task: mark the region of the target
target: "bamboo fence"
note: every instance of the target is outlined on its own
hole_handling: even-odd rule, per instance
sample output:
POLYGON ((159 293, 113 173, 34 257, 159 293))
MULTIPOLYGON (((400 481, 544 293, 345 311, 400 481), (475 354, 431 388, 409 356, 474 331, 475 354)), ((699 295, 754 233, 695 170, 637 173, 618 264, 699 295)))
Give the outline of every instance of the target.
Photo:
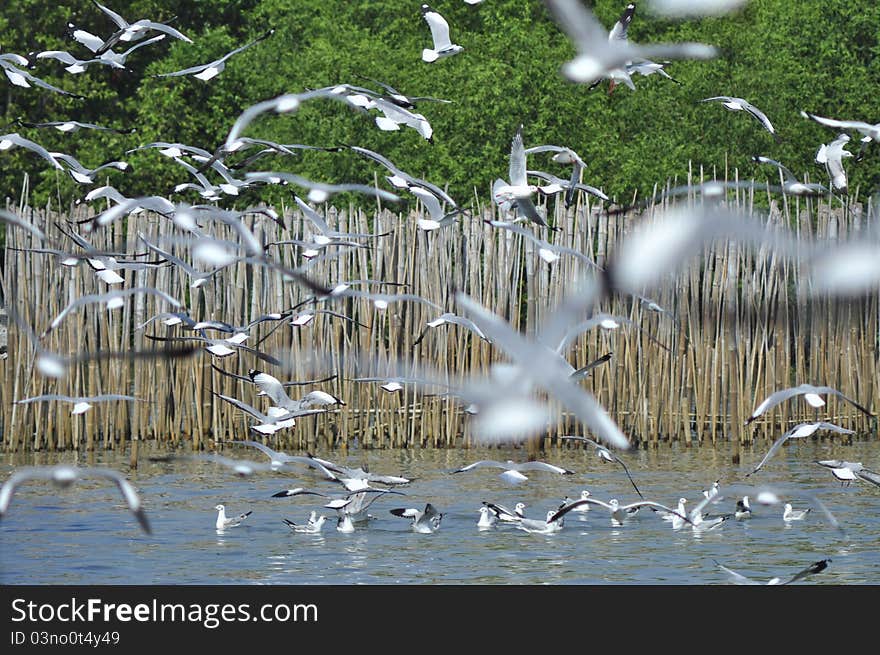
MULTIPOLYGON (((59 380, 42 376, 34 370, 34 347, 12 322, 8 328, 8 357, 0 363, 0 426, 4 450, 120 449, 150 439, 159 448, 211 448, 224 440, 248 438, 251 418, 211 394, 225 394, 264 409, 253 385, 221 374, 211 364, 242 376, 255 367, 285 380, 307 380, 335 373, 331 381, 289 389, 292 396, 320 387, 347 403, 325 414, 298 419, 295 427, 276 433, 268 441, 287 449, 465 447, 476 444, 461 406, 454 398, 406 389, 393 394, 351 378, 370 375, 358 353, 368 353, 378 361, 401 361, 457 374, 483 372, 504 356, 467 330, 451 325, 429 330, 417 347, 412 344, 439 312, 421 303, 398 302, 381 311, 366 299, 346 298, 314 305, 348 315, 362 326, 321 312, 305 327, 268 321, 252 328, 247 344, 282 357, 290 366, 282 371, 242 351, 221 360, 202 349, 190 360, 90 360, 59 380), (14 404, 14 400, 47 393, 89 396, 101 393, 131 393, 144 402, 100 403, 82 415, 71 417, 68 406, 57 403, 14 404), (315 369, 313 353, 331 353, 333 366, 315 369)), ((650 310, 631 297, 613 297, 600 309, 630 318, 638 327, 588 331, 575 341, 566 356, 576 368, 610 351, 614 356, 582 382, 633 441, 645 446, 676 441, 691 444, 774 439, 795 422, 828 419, 865 435, 877 432, 872 420, 831 396, 820 413, 799 399, 783 403, 746 428, 745 420, 762 399, 779 388, 805 383, 831 385, 867 407, 878 408, 877 355, 879 310, 877 294, 847 303, 807 294, 809 282, 799 265, 732 243, 719 243, 650 296, 676 318, 650 310)), ((464 291, 527 333, 535 332, 586 267, 566 254, 551 264, 539 258, 534 244, 509 231, 493 228, 480 219, 502 219, 492 204, 473 212, 440 231, 424 232, 416 227, 419 209, 400 215, 388 207, 323 209, 328 223, 343 232, 391 232, 364 247, 346 249, 341 255, 305 262, 296 246, 273 247, 268 251, 281 265, 304 270, 312 279, 330 285, 349 280, 382 280, 406 287, 352 287, 387 293, 414 292, 455 313, 454 293, 464 291)), ((119 288, 152 285, 185 303, 178 311, 151 295, 133 295, 118 311, 91 304, 72 312, 43 342, 43 347, 59 353, 158 347, 144 336, 191 336, 195 333, 154 321, 139 327, 158 312, 184 311, 197 320, 215 319, 242 326, 260 314, 283 311, 302 303, 311 292, 272 269, 237 262, 196 290, 185 272, 172 265, 118 271, 126 280, 119 288)), ((85 263, 69 268, 55 255, 10 249, 41 247, 33 235, 8 228, 2 263, 4 297, 38 335, 73 298, 111 290, 85 263)), ((872 212, 853 194, 846 200, 789 198, 752 191, 733 192, 725 202, 747 212, 760 203, 766 221, 788 225, 804 238, 838 240, 865 231, 872 212)), ((651 220, 672 201, 656 201, 645 210, 611 215, 585 197, 569 209, 551 199, 548 210, 560 230, 543 234, 547 240, 588 254, 600 266, 637 223, 651 220)), ((95 247, 120 252, 145 252, 137 233, 160 245, 183 233, 166 218, 143 211, 87 235, 95 247)), ((61 213, 6 205, 45 231, 54 242, 72 245, 54 224, 85 220, 104 208, 78 206, 61 213)), ((300 213, 282 207, 285 230, 259 214, 242 219, 262 242, 304 237, 310 230, 300 213)), ((584 427, 562 413, 542 438, 546 445, 564 434, 586 434, 584 427)), ((218 223, 211 228, 217 238, 236 240, 235 232, 218 223)), ((185 245, 165 246, 189 261, 185 245)), ((703 203, 694 195, 676 202, 703 203)))

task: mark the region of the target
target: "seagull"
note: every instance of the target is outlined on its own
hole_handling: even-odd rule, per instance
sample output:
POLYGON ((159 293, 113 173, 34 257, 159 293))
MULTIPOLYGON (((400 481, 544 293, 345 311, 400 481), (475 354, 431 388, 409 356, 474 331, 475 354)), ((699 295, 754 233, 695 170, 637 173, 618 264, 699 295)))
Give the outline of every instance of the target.
POLYGON ((84 100, 84 96, 66 91, 60 88, 50 84, 26 71, 19 68, 16 66, 28 66, 29 62, 27 58, 14 53, 4 53, 0 55, 0 67, 12 84, 24 88, 30 88, 32 84, 59 94, 84 100))
POLYGON ((55 169, 64 170, 60 162, 46 149, 35 142, 25 138, 16 133, 8 133, 10 134, 0 135, 0 151, 7 150, 17 146, 30 150, 52 164, 55 169))
MULTIPOLYGON (((274 412, 272 407, 267 415, 263 413, 244 402, 232 397, 213 392, 211 393, 257 419, 259 423, 250 426, 251 429, 262 434, 273 434, 279 430, 291 427, 295 424, 295 418, 325 412, 323 409, 314 409, 290 411, 281 409, 274 412)), ((241 442, 250 445, 254 445, 250 442, 241 442)))
POLYGON ((811 511, 812 508, 808 508, 804 510, 794 510, 790 502, 784 505, 783 520, 786 522, 806 519, 807 514, 811 511))
POLYGON ((18 118, 15 123, 24 127, 35 128, 54 128, 63 133, 72 133, 81 129, 101 131, 108 131, 120 134, 130 134, 135 132, 137 128, 130 128, 126 129, 107 127, 91 123, 82 122, 73 120, 63 121, 35 122, 28 122, 18 118))
POLYGON ((546 515, 546 520, 522 518, 513 522, 517 528, 533 534, 552 534, 561 531, 564 525, 564 518, 556 516, 558 514, 557 510, 549 510, 546 515))
POLYGON ((783 193, 799 196, 813 196, 827 193, 828 189, 821 184, 817 183, 808 183, 799 181, 790 170, 778 161, 762 156, 755 156, 752 158, 754 162, 770 164, 776 166, 781 172, 783 176, 783 180, 782 189, 783 193))
MULTIPOLYGON (((640 498, 644 498, 634 481, 625 464, 620 458, 611 452, 608 448, 593 440, 584 437, 576 436, 561 436, 560 439, 570 440, 574 440, 586 443, 593 446, 596 450, 597 456, 604 461, 620 464, 640 498)), ((588 496, 581 496, 583 498, 588 496)))
POLYGON ((149 31, 158 31, 189 43, 193 43, 190 39, 169 25, 147 19, 141 19, 130 23, 119 14, 94 0, 93 3, 113 21, 119 29, 107 39, 100 44, 95 44, 95 36, 88 37, 81 34, 79 39, 74 32, 74 38, 98 55, 102 54, 121 41, 125 42, 136 41, 144 38, 149 31))
POLYGON ((548 514, 548 522, 559 519, 569 512, 585 504, 594 504, 606 508, 611 514, 612 526, 621 526, 629 514, 645 506, 654 508, 658 511, 672 514, 689 523, 693 523, 691 519, 664 505, 651 501, 639 501, 625 505, 620 505, 618 499, 611 499, 608 503, 593 498, 587 497, 568 504, 555 511, 552 515, 548 514))
MULTIPOLYGON (((625 8, 624 12, 609 32, 608 37, 608 41, 612 43, 616 42, 628 43, 628 27, 634 17, 635 9, 635 3, 629 3, 625 8)), ((623 68, 615 68, 608 71, 604 77, 610 78, 609 95, 612 93, 617 83, 622 82, 632 90, 636 90, 627 69, 631 62, 626 62, 623 68)), ((590 86, 591 90, 602 81, 599 79, 590 86)))
POLYGON ((433 48, 425 48, 422 52, 422 60, 428 63, 432 63, 440 59, 457 54, 463 50, 463 47, 452 43, 450 39, 449 26, 448 22, 436 11, 426 4, 422 4, 421 7, 422 16, 428 24, 431 32, 433 43, 433 48))
MULTIPOLYGON (((326 480, 337 481, 337 477, 317 461, 312 458, 300 456, 292 456, 280 451, 276 451, 265 445, 259 442, 250 440, 240 440, 227 442, 231 444, 238 444, 256 448, 269 457, 272 466, 276 470, 286 467, 287 464, 292 463, 304 464, 308 467, 316 469, 326 480)), ((310 413, 314 413, 317 410, 311 410, 310 413)))
POLYGON ((269 463, 259 463, 244 459, 237 459, 225 457, 217 453, 197 453, 190 455, 180 455, 174 454, 149 457, 150 461, 163 462, 180 459, 212 462, 223 466, 230 469, 240 477, 249 477, 259 472, 276 472, 279 468, 269 463))
POLYGON ((559 245, 553 244, 545 240, 541 239, 528 230, 516 224, 502 221, 484 221, 495 228, 504 229, 516 233, 533 242, 537 247, 538 256, 544 261, 548 263, 552 263, 560 259, 561 255, 566 254, 571 255, 593 268, 598 270, 599 266, 589 257, 574 249, 559 245))
MULTIPOLYGON (((575 383, 571 378, 574 368, 557 352, 545 344, 544 340, 554 341, 553 335, 542 334, 542 341, 534 341, 523 336, 503 319, 462 293, 457 293, 456 301, 466 310, 470 317, 493 342, 499 348, 514 361, 515 378, 519 381, 525 381, 540 387, 583 422, 602 440, 614 447, 625 449, 629 447, 629 441, 594 397, 575 383)), ((556 321, 562 322, 568 311, 556 311, 553 318, 554 324, 545 332, 556 333, 556 321)), ((533 414, 543 421, 544 416, 539 416, 539 412, 528 412, 533 414)), ((537 410, 540 406, 532 403, 531 408, 537 410)))
MULTIPOLYGON (((590 503, 585 503, 571 510, 572 512, 579 513, 587 513, 590 509, 590 503)), ((579 499, 582 500, 589 498, 592 496, 591 492, 589 490, 583 489, 580 494, 579 499)), ((566 497, 563 501, 562 505, 564 506, 574 502, 573 500, 568 497, 566 497)), ((667 515, 664 515, 663 518, 672 518, 667 515)))
POLYGON ((275 98, 257 103, 249 107, 239 115, 229 132, 222 147, 225 152, 232 152, 238 149, 243 145, 239 141, 239 136, 247 126, 261 114, 270 111, 277 113, 288 113, 297 110, 301 105, 305 101, 317 98, 327 98, 345 101, 345 96, 347 89, 345 85, 336 85, 307 91, 297 94, 284 94, 275 98))
POLYGON ((80 297, 69 303, 51 322, 39 338, 44 338, 61 323, 68 314, 85 304, 105 303, 107 310, 117 309, 123 306, 123 299, 136 294, 149 294, 157 296, 175 307, 180 307, 182 303, 164 292, 152 287, 135 287, 126 289, 112 291, 102 294, 91 294, 80 297))
POLYGON ((398 196, 382 189, 370 185, 355 183, 341 183, 337 184, 317 182, 292 173, 276 172, 250 172, 245 175, 245 181, 259 181, 274 184, 290 184, 309 189, 308 199, 316 203, 323 203, 335 194, 345 192, 353 192, 371 195, 388 202, 396 202, 400 200, 398 196))
POLYGON ((318 462, 328 470, 336 474, 345 480, 352 482, 356 481, 373 482, 390 485, 402 485, 410 483, 412 479, 401 476, 375 474, 362 467, 354 468, 347 467, 324 459, 319 458, 309 452, 308 457, 318 462))
MULTIPOLYGON (((716 504, 724 499, 728 493, 733 494, 748 494, 748 504, 756 503, 760 505, 782 505, 784 496, 805 498, 810 504, 821 512, 832 527, 845 537, 846 533, 835 516, 830 512, 826 506, 816 495, 800 486, 788 485, 759 486, 740 484, 735 484, 727 487, 727 493, 719 493, 709 498, 703 499, 692 511, 690 516, 691 520, 702 517, 702 510, 709 504, 716 504)), ((823 464, 827 466, 834 464, 844 464, 840 462, 830 461, 823 464)), ((724 519, 732 517, 729 513, 717 518, 724 519)))
POLYGON ((382 98, 375 98, 366 102, 366 108, 379 110, 384 115, 375 117, 375 124, 381 131, 398 131, 402 125, 412 128, 430 143, 433 143, 433 129, 426 117, 422 114, 412 112, 400 106, 396 103, 382 98))
POLYGON ((0 222, 4 223, 5 225, 17 227, 29 232, 42 241, 46 239, 46 236, 44 232, 29 222, 8 211, 0 209, 0 222))
POLYGON ((573 475, 573 471, 541 461, 529 461, 521 463, 517 463, 510 460, 503 462, 492 460, 480 460, 452 471, 452 473, 458 473, 470 471, 477 468, 490 467, 505 469, 501 477, 509 482, 522 482, 529 478, 521 472, 526 471, 544 471, 566 475, 573 475))
POLYGON ((848 402, 869 417, 874 416, 870 411, 838 390, 828 386, 815 386, 808 384, 801 385, 776 391, 762 401, 755 409, 746 421, 746 425, 755 420, 767 410, 786 400, 802 394, 807 403, 814 408, 819 408, 827 403, 819 396, 829 394, 837 396, 848 402))
POLYGON ((35 350, 35 364, 38 372, 42 375, 53 378, 64 378, 72 366, 85 362, 106 360, 153 359, 161 358, 168 359, 175 359, 193 356, 197 350, 191 346, 179 348, 167 348, 152 350, 129 350, 117 351, 101 350, 80 352, 74 355, 62 355, 44 348, 31 326, 24 322, 15 310, 14 305, 8 304, 6 308, 9 319, 14 322, 25 335, 35 350))
POLYGON ((512 141, 509 162, 509 183, 498 177, 493 184, 492 191, 494 201, 505 213, 515 209, 518 215, 524 216, 529 220, 543 227, 549 227, 545 219, 538 211, 530 198, 538 188, 528 183, 526 169, 526 157, 522 134, 522 125, 520 125, 512 141))
POLYGON ((842 481, 843 484, 848 485, 854 480, 863 480, 874 484, 880 486, 880 475, 873 471, 864 467, 862 463, 858 462, 851 462, 840 460, 822 460, 814 462, 820 465, 830 469, 835 478, 842 481))
POLYGON ((768 451, 756 467, 745 476, 748 477, 760 470, 767 461, 788 439, 797 438, 802 438, 810 436, 820 429, 826 429, 843 434, 853 434, 854 431, 826 422, 817 422, 815 423, 802 423, 795 426, 785 433, 773 443, 768 451))
POLYGON ((82 468, 72 465, 60 464, 52 466, 24 467, 16 469, 0 488, 0 521, 6 514, 14 493, 21 484, 31 479, 49 480, 61 488, 67 488, 78 479, 92 477, 101 477, 113 481, 119 489, 129 509, 134 515, 144 532, 150 534, 151 530, 147 517, 142 507, 142 501, 132 486, 121 473, 108 468, 92 467, 82 468))
POLYGON ((49 152, 55 159, 67 165, 67 172, 74 180, 81 184, 93 184, 95 174, 105 169, 112 168, 122 171, 126 171, 129 167, 128 163, 124 161, 110 161, 92 169, 87 168, 72 156, 58 152, 49 152))
POLYGON ((274 404, 278 408, 290 411, 297 411, 331 405, 345 405, 344 401, 324 391, 316 390, 305 395, 298 400, 293 400, 287 395, 281 382, 273 376, 252 368, 247 375, 260 391, 260 395, 266 395, 274 404))
POLYGON ((413 343, 413 347, 417 346, 424 338, 430 329, 446 324, 452 324, 459 325, 468 329, 484 341, 491 343, 491 340, 470 320, 450 312, 445 312, 435 319, 427 322, 425 328, 413 343))
MULTIPOLYGON (((431 102, 450 103, 453 101, 431 97, 408 96, 400 92, 390 85, 384 82, 363 76, 357 75, 359 77, 382 87, 387 93, 381 96, 382 98, 393 102, 406 109, 415 109, 416 103, 426 101, 431 102)), ((360 89, 363 91, 370 91, 366 89, 360 89)))
POLYGON ((749 497, 746 495, 739 499, 736 504, 734 515, 737 520, 742 520, 751 518, 752 512, 749 502, 749 497))
POLYGON ((757 585, 761 584, 770 585, 785 585, 790 584, 811 575, 824 571, 832 560, 830 559, 823 559, 812 564, 808 567, 785 580, 778 577, 773 577, 765 583, 762 583, 738 573, 726 567, 715 561, 715 564, 729 576, 729 581, 734 584, 743 585, 757 585))
POLYGON ((651 44, 633 44, 624 39, 609 38, 604 27, 589 9, 580 0, 544 0, 556 22, 573 43, 577 51, 576 57, 562 66, 562 74, 571 82, 591 84, 607 76, 616 69, 624 68, 628 63, 651 58, 668 59, 709 59, 717 56, 717 49, 709 45, 698 43, 651 44))
POLYGON ((767 131, 779 142, 781 140, 772 124, 763 112, 743 98, 732 97, 728 96, 716 96, 700 100, 700 102, 720 101, 728 109, 732 111, 746 111, 760 122, 767 131))
POLYGON ((506 523, 514 523, 526 516, 524 512, 526 505, 519 501, 515 506, 514 510, 512 511, 501 505, 496 504, 483 501, 483 506, 489 510, 499 521, 506 523))
POLYGON ((320 534, 321 531, 326 519, 325 515, 317 516, 317 512, 312 511, 306 524, 298 524, 287 519, 283 519, 284 523, 290 527, 295 533, 320 534))
POLYGON ((104 51, 101 55, 87 60, 78 59, 66 51, 56 50, 45 51, 37 53, 31 53, 37 59, 55 59, 67 65, 65 69, 68 73, 77 74, 84 72, 90 65, 95 64, 105 65, 115 69, 125 69, 125 61, 130 54, 141 47, 163 40, 166 35, 160 35, 134 45, 123 53, 117 53, 111 50, 104 51))
POLYGON ((43 402, 56 400, 66 402, 73 403, 71 415, 78 415, 84 413, 93 407, 93 403, 117 400, 127 400, 134 401, 143 400, 133 396, 117 394, 108 394, 86 397, 77 397, 59 394, 45 394, 38 396, 17 400, 16 399, 15 404, 25 404, 35 402, 43 402))
POLYGON ((491 510, 488 507, 484 506, 479 508, 480 517, 477 523, 477 527, 481 530, 487 529, 495 527, 498 520, 497 516, 493 514, 491 510))
POLYGON ((831 180, 831 188, 842 193, 847 193, 847 178, 846 173, 843 167, 842 160, 847 157, 853 157, 853 153, 845 149, 845 145, 850 141, 849 135, 844 133, 840 133, 837 138, 828 144, 822 144, 817 152, 815 159, 817 163, 824 164, 827 172, 831 180))
POLYGON ((249 511, 234 517, 227 517, 225 511, 225 507, 223 504, 219 504, 214 507, 218 512, 218 516, 215 524, 218 531, 227 528, 235 527, 241 524, 253 511, 249 511))
POLYGON ((389 510, 393 515, 412 519, 411 527, 415 532, 427 534, 434 533, 439 527, 444 514, 439 512, 428 502, 423 511, 411 508, 400 508, 389 510))
POLYGON ((834 128, 840 130, 854 130, 864 135, 862 139, 862 147, 856 160, 860 160, 866 146, 873 141, 880 140, 880 123, 872 124, 860 121, 839 120, 821 117, 801 110, 801 115, 806 118, 809 118, 825 126, 834 128))
POLYGON ((235 49, 218 59, 208 63, 191 67, 181 70, 169 73, 156 74, 156 77, 163 77, 193 75, 194 77, 203 81, 207 81, 217 76, 225 69, 226 61, 233 56, 253 46, 271 36, 276 30, 270 29, 264 34, 253 41, 245 45, 235 49))

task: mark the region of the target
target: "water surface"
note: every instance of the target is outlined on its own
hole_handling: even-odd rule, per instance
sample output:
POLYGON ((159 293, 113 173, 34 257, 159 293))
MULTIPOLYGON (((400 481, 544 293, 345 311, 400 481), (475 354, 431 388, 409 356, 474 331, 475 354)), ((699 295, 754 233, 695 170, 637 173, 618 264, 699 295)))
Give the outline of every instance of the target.
MULTIPOLYGON (((596 507, 582 517, 569 512, 562 532, 540 536, 509 527, 480 531, 476 525, 482 500, 511 506, 524 501, 527 516, 540 519, 566 496, 576 498, 585 487, 598 499, 631 502, 639 499, 620 467, 598 459, 591 450, 549 449, 542 459, 575 471, 572 476, 533 472, 525 482, 513 486, 498 477, 502 470, 486 468, 453 475, 449 471, 478 459, 525 460, 524 449, 421 450, 355 450, 318 453, 322 457, 351 466, 366 464, 372 472, 409 476, 414 482, 399 489, 407 496, 384 495, 371 507, 376 519, 350 535, 337 532, 334 512, 322 509, 320 497, 271 498, 279 490, 300 486, 336 494, 342 489, 301 466, 284 473, 267 473, 244 479, 213 463, 188 461, 150 462, 145 453, 137 470, 128 473, 128 456, 117 452, 0 455, 0 478, 6 479, 17 466, 63 462, 112 467, 127 473, 143 497, 154 534, 143 534, 113 485, 104 480, 82 480, 64 491, 37 480, 21 486, 0 526, 0 584, 550 584, 725 584, 727 580, 714 561, 760 580, 789 575, 820 559, 832 558, 829 569, 805 582, 819 584, 875 584, 880 582, 880 488, 862 481, 845 488, 813 460, 838 458, 880 469, 880 445, 875 441, 859 441, 847 446, 831 439, 794 443, 781 449, 749 483, 790 484, 819 496, 847 531, 844 537, 814 509, 803 522, 783 523, 781 506, 755 506, 752 520, 726 522, 718 529, 697 535, 687 526, 679 532, 645 509, 620 527, 612 526, 608 513, 596 507), (393 507, 423 507, 427 501, 445 513, 440 530, 432 535, 411 532, 408 521, 389 513, 393 507), (325 512, 329 518, 321 535, 295 534, 281 520, 305 521, 312 509, 325 512), (219 532, 214 527, 218 502, 227 505, 227 513, 254 512, 241 526, 219 532)), ((770 444, 744 450, 741 464, 732 464, 733 447, 725 444, 688 449, 674 445, 622 454, 644 497, 673 507, 682 495, 692 506, 702 498, 701 491, 720 478, 723 488, 742 481, 770 444)), ((225 454, 261 460, 258 451, 237 447, 225 454)), ((712 513, 733 512, 735 496, 711 508, 712 513)), ((791 498, 797 509, 810 506, 805 498, 791 498)))

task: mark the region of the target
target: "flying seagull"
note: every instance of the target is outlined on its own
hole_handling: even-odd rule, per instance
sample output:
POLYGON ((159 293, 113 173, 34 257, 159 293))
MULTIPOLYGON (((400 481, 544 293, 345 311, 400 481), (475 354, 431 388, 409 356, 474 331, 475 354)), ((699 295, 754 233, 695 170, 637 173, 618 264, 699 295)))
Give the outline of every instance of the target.
POLYGON ((275 29, 271 29, 264 34, 253 41, 230 52, 218 59, 208 63, 191 67, 181 70, 169 73, 158 74, 156 77, 163 77, 193 75, 194 77, 203 81, 207 81, 217 76, 225 69, 226 61, 233 56, 253 46, 274 34, 275 29))
POLYGON ((449 25, 445 18, 427 4, 422 4, 421 9, 423 17, 428 24, 431 32, 433 43, 433 48, 425 48, 422 52, 422 60, 429 63, 433 63, 439 59, 457 54, 463 50, 462 46, 454 44, 450 41, 449 25))
POLYGON ((628 63, 645 59, 709 59, 717 56, 717 48, 701 43, 644 44, 635 45, 625 39, 609 38, 605 28, 589 9, 579 0, 544 0, 555 21, 573 43, 577 51, 576 57, 562 66, 562 74, 572 82, 591 84, 607 76, 616 69, 624 68, 628 63))
POLYGON ((768 451, 756 467, 745 476, 747 477, 759 471, 770 458, 788 439, 797 438, 804 438, 813 434, 820 429, 827 429, 838 433, 847 434, 853 434, 854 431, 826 422, 818 422, 814 423, 802 423, 795 426, 786 432, 773 443, 768 451))
POLYGON ((751 115, 760 122, 763 126, 777 141, 781 141, 774 127, 767 117, 763 112, 743 98, 732 97, 728 96, 716 96, 701 100, 701 102, 719 101, 728 109, 732 111, 745 111, 751 115))
POLYGON ((133 396, 118 394, 108 394, 86 397, 79 396, 75 397, 61 394, 43 394, 43 395, 16 400, 16 404, 26 404, 36 402, 61 401, 74 404, 70 414, 75 415, 82 414, 87 411, 97 402, 104 402, 116 400, 125 400, 134 401, 143 400, 133 396))
POLYGON ((829 394, 837 396, 848 402, 869 417, 874 416, 870 411, 838 390, 828 386, 815 386, 808 384, 803 384, 798 386, 780 390, 773 393, 762 401, 755 409, 746 421, 746 425, 752 422, 769 409, 782 402, 798 395, 803 395, 806 402, 815 408, 823 407, 826 401, 819 396, 829 394))
POLYGON ((716 565, 729 576, 729 581, 734 584, 743 585, 785 585, 793 583, 810 575, 816 574, 824 571, 832 560, 830 559, 824 559, 814 563, 785 580, 779 577, 773 577, 765 583, 759 582, 751 578, 745 576, 715 561, 716 565))
POLYGON ((134 515, 144 532, 150 534, 151 530, 147 517, 143 509, 141 499, 132 486, 121 473, 111 469, 98 467, 81 468, 76 466, 65 464, 60 464, 55 466, 27 467, 16 469, 0 488, 0 520, 6 514, 13 495, 21 484, 32 479, 49 480, 59 487, 66 488, 78 479, 88 477, 100 477, 111 480, 117 485, 129 509, 134 515))

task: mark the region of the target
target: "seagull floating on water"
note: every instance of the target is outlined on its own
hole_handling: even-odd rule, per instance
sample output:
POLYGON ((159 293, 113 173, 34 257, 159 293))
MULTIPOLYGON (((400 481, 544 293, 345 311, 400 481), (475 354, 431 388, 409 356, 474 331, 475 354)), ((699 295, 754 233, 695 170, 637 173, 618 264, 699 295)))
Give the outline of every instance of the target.
POLYGON ((242 523, 253 511, 248 511, 237 516, 227 517, 225 511, 225 507, 223 504, 219 504, 214 507, 218 512, 218 516, 215 524, 217 530, 222 530, 226 528, 236 527, 242 523))

